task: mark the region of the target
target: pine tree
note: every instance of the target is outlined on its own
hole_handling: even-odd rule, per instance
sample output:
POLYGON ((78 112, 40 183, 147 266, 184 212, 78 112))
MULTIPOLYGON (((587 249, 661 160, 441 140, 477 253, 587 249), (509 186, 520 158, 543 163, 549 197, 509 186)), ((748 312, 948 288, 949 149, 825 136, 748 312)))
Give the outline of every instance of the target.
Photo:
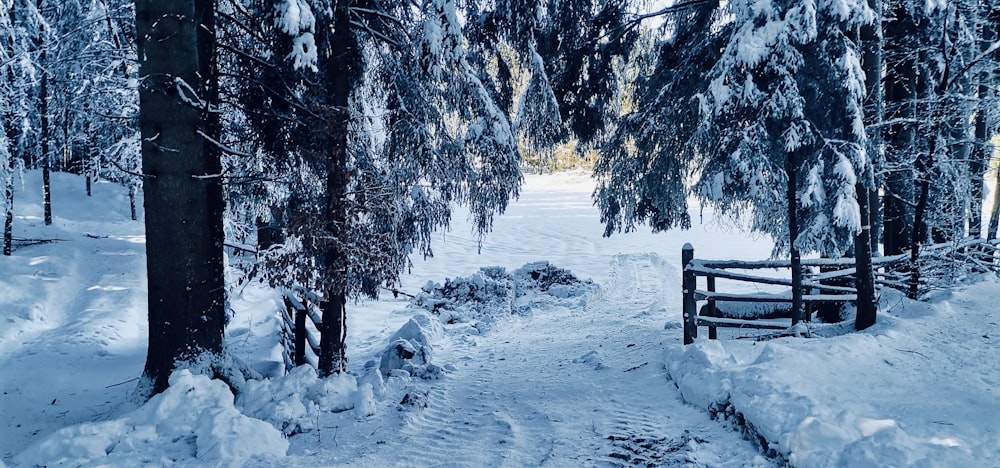
POLYGON ((658 39, 650 52, 640 53, 636 60, 638 68, 648 61, 653 63, 638 71, 637 82, 630 92, 632 102, 603 149, 594 170, 597 186, 594 196, 601 213, 601 220, 606 226, 605 235, 635 229, 637 223, 648 223, 654 232, 675 228, 689 229, 691 224, 687 203, 688 189, 686 184, 691 161, 696 157, 695 147, 691 143, 700 118, 696 95, 707 91, 703 78, 720 58, 730 27, 712 31, 718 2, 704 2, 669 15, 663 27, 665 39, 658 39))
POLYGON ((239 101, 249 127, 260 134, 261 168, 287 167, 291 176, 263 185, 267 199, 280 205, 271 209, 255 208, 257 214, 284 213, 288 236, 284 245, 267 253, 272 284, 302 290, 321 301, 323 327, 319 367, 323 374, 342 372, 346 366, 346 305, 349 298, 378 295, 380 286, 394 284, 413 250, 431 256, 430 237, 436 229, 448 227, 453 203, 468 203, 476 230, 483 235, 517 192, 520 179, 516 141, 508 120, 467 60, 467 51, 455 3, 447 0, 428 1, 418 9, 372 2, 283 1, 255 3, 242 12, 234 5, 233 26, 263 25, 251 32, 234 59, 250 85, 240 91, 239 101))
POLYGON ((4 0, 0 9, 0 39, 2 47, 0 51, 0 95, 5 96, 0 101, 0 111, 3 115, 3 136, 0 141, 0 180, 4 188, 4 225, 3 254, 8 257, 12 252, 14 192, 14 172, 22 164, 29 145, 32 109, 31 100, 37 73, 36 61, 33 56, 30 38, 40 35, 47 25, 31 0, 4 0))
POLYGON ((750 1, 731 4, 735 29, 722 57, 710 75, 711 83, 702 104, 706 117, 698 132, 702 174, 695 187, 701 200, 732 216, 749 216, 751 230, 770 234, 775 240, 775 254, 791 253, 794 317, 802 319, 800 252, 816 251, 826 255, 840 256, 850 248, 868 222, 860 218, 861 188, 870 186, 871 168, 865 150, 867 144, 863 120, 864 79, 860 64, 860 51, 848 32, 872 20, 872 13, 864 2, 762 2, 750 1))

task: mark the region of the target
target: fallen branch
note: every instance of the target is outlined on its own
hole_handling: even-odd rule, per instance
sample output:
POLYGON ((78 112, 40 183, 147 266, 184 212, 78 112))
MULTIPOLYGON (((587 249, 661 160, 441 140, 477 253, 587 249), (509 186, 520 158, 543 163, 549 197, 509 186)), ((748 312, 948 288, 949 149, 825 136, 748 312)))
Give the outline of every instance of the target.
POLYGON ((412 294, 407 293, 394 288, 383 287, 383 289, 392 293, 394 297, 399 297, 397 296, 402 295, 406 296, 410 298, 416 298, 416 296, 412 294))
POLYGON ((36 245, 47 244, 56 242, 64 240, 56 238, 48 239, 36 239, 20 238, 12 237, 11 242, 14 245, 18 247, 24 247, 36 245))

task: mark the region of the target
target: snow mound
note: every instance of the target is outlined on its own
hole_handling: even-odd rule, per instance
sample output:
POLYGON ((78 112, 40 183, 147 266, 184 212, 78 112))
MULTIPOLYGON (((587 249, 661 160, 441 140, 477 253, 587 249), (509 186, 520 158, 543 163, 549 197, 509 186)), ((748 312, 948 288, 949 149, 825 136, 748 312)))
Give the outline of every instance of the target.
POLYGON ((480 332, 485 331, 497 318, 512 315, 528 315, 532 309, 544 305, 582 306, 586 299, 586 294, 596 290, 597 286, 591 280, 581 280, 567 270, 556 267, 545 261, 527 263, 512 274, 500 266, 484 267, 469 277, 446 279, 444 285, 429 282, 412 302, 413 307, 420 308, 439 316, 445 324, 471 323, 480 332))
POLYGON ((995 392, 995 380, 985 375, 996 375, 993 361, 973 359, 993 346, 992 337, 976 324, 989 323, 987 307, 965 308, 956 313, 950 303, 987 303, 979 289, 970 288, 937 305, 900 300, 894 313, 882 311, 877 324, 866 331, 818 339, 783 338, 764 343, 700 339, 690 346, 673 345, 666 351, 665 362, 668 373, 686 402, 709 411, 713 417, 728 421, 758 443, 767 454, 797 467, 872 466, 997 466, 999 437, 993 430, 999 400, 979 399, 968 396, 995 392), (940 328, 941 323, 957 324, 950 329, 940 328), (955 362, 968 363, 956 368, 955 362))
POLYGON ((14 463, 25 466, 68 465, 76 466, 95 463, 114 466, 165 465, 187 460, 196 460, 200 462, 242 460, 265 457, 283 457, 290 445, 280 432, 264 421, 245 416, 234 406, 232 394, 225 383, 180 369, 171 376, 169 389, 151 398, 146 404, 119 419, 65 427, 48 436, 16 457, 14 463))
POLYGON ((440 377, 443 372, 442 368, 431 362, 432 343, 438 340, 442 333, 440 321, 421 312, 412 317, 403 326, 388 339, 389 344, 382 353, 379 365, 379 371, 383 376, 398 375, 405 377, 411 376, 426 379, 435 379, 440 377))
POLYGON ((308 365, 303 365, 295 368, 285 376, 269 379, 248 381, 236 401, 236 405, 249 416, 266 421, 286 435, 291 435, 315 430, 319 415, 323 413, 348 411, 357 408, 362 416, 369 416, 374 413, 374 385, 370 380, 360 384, 352 374, 337 374, 321 379, 314 368, 308 365))

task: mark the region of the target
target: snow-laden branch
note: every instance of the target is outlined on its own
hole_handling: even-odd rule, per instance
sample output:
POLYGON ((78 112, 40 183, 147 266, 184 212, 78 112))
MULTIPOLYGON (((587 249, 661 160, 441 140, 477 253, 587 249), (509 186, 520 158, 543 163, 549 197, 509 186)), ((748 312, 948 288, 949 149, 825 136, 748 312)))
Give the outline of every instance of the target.
POLYGON ((240 151, 232 148, 217 140, 200 130, 197 130, 196 133, 217 147, 224 152, 232 155, 244 157, 252 157, 252 155, 246 152, 240 151))

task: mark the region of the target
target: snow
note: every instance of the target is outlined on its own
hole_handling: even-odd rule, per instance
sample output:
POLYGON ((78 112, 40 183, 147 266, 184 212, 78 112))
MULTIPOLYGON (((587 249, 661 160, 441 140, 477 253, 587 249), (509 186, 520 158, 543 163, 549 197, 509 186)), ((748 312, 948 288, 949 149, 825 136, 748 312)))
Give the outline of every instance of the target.
POLYGON ((997 280, 989 280, 956 293, 945 294, 926 304, 909 302, 894 294, 883 294, 879 323, 865 332, 822 338, 779 340, 763 343, 740 341, 699 341, 690 347, 674 346, 665 353, 671 378, 678 382, 685 399, 698 406, 743 414, 770 443, 772 449, 799 467, 856 466, 994 466, 1000 462, 1000 435, 994 422, 1000 413, 997 364, 981 357, 995 355, 999 347, 994 343, 1000 327, 991 316, 998 286, 997 280))
MULTIPOLYGON (((54 225, 41 223, 40 174, 30 170, 15 195, 15 237, 58 241, 16 248, 12 257, 0 259, 0 465, 193 466, 577 466, 612 465, 777 466, 786 460, 795 466, 997 466, 1000 462, 1000 439, 995 422, 1000 410, 999 326, 994 313, 1000 282, 993 278, 916 303, 889 292, 882 295, 878 324, 863 332, 853 332, 851 324, 813 328, 809 338, 697 340, 694 345, 681 346, 680 250, 685 243, 693 244, 697 258, 760 260, 768 257, 773 244, 718 228, 707 209, 703 223, 686 232, 634 233, 606 238, 590 198, 594 182, 580 174, 527 176, 524 191, 482 243, 459 211, 452 231, 436 238, 435 258, 415 261, 400 290, 413 295, 349 304, 349 373, 321 380, 307 365, 284 374, 277 337, 279 295, 255 282, 234 291, 226 341, 229 352, 269 378, 245 383, 236 397, 225 384, 184 370, 174 373, 170 390, 142 404, 131 397, 145 357, 145 266, 143 225, 129 220, 127 189, 98 182, 93 197, 84 197, 81 177, 53 174, 54 225), (752 432, 767 442, 765 449, 745 438, 740 431, 752 432)), ((732 293, 764 293, 749 287, 732 293)))

